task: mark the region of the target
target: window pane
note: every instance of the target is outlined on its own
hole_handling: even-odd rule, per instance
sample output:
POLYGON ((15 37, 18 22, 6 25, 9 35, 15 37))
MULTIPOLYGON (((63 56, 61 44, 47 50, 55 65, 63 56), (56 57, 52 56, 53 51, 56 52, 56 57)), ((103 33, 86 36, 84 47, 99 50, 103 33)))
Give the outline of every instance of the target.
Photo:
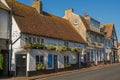
POLYGON ((36 43, 36 38, 33 38, 33 43, 36 43))
POLYGON ((33 42, 31 41, 31 37, 29 37, 29 43, 33 42))
POLYGON ((69 63, 69 56, 67 56, 67 61, 65 62, 69 63))
POLYGON ((39 56, 36 56, 36 64, 39 64, 39 56))
POLYGON ((37 39, 37 43, 40 43, 40 39, 38 37, 37 39))
POLYGON ((44 64, 42 63, 44 63, 44 59, 43 56, 40 56, 40 63, 44 64))
POLYGON ((45 43, 44 42, 44 39, 41 39, 41 44, 45 43))
POLYGON ((25 38, 25 42, 28 42, 28 40, 29 39, 25 38))

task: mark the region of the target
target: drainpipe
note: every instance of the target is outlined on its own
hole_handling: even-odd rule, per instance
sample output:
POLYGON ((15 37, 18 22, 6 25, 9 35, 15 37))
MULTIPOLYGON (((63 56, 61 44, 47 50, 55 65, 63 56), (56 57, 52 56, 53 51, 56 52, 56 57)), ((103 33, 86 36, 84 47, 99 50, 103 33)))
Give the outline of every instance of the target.
POLYGON ((12 1, 12 5, 11 3, 12 7, 10 11, 10 22, 11 20, 10 25, 10 38, 9 39, 10 43, 10 47, 8 48, 10 48, 9 53, 9 64, 10 76, 11 74, 11 68, 12 64, 11 66, 12 60, 12 51, 13 53, 12 44, 12 20, 13 8, 13 0, 12 1))

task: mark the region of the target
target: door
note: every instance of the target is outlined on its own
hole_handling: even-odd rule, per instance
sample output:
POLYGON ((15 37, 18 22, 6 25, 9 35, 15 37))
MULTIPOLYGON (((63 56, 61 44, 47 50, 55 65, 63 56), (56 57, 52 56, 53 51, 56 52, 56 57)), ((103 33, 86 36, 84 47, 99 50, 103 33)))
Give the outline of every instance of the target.
POLYGON ((57 55, 54 55, 54 69, 56 72, 58 68, 58 64, 57 55))
POLYGON ((26 54, 16 54, 16 76, 26 76, 26 54))

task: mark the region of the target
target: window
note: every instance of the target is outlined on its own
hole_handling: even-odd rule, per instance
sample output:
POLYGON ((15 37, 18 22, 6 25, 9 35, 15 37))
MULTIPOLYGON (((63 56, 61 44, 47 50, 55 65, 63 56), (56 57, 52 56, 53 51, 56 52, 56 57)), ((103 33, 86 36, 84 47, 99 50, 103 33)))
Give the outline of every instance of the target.
POLYGON ((40 38, 37 38, 37 43, 40 43, 40 38))
POLYGON ((26 42, 28 42, 28 38, 26 36, 25 41, 26 42))
POLYGON ((33 38, 33 43, 36 43, 36 38, 33 38))
POLYGON ((33 38, 29 37, 29 43, 32 43, 32 39, 33 38))
POLYGON ((37 55, 36 58, 36 65, 39 64, 43 64, 44 62, 44 57, 41 55, 37 55))
POLYGON ((78 20, 76 18, 73 22, 74 25, 78 25, 78 20))
POLYGON ((68 64, 69 62, 69 56, 64 56, 64 64, 68 64))
POLYGON ((41 39, 41 44, 45 43, 44 42, 44 39, 41 39))
POLYGON ((66 40, 64 43, 65 46, 68 46, 68 42, 66 40))

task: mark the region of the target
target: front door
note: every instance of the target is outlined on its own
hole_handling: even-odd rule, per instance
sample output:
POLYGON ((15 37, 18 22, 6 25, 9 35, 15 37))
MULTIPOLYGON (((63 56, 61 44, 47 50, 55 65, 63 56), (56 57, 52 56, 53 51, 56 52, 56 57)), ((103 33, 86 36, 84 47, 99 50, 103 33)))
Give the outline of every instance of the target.
POLYGON ((54 69, 56 72, 58 68, 58 64, 57 55, 54 55, 54 69))
POLYGON ((26 76, 26 54, 16 54, 16 76, 26 76))

